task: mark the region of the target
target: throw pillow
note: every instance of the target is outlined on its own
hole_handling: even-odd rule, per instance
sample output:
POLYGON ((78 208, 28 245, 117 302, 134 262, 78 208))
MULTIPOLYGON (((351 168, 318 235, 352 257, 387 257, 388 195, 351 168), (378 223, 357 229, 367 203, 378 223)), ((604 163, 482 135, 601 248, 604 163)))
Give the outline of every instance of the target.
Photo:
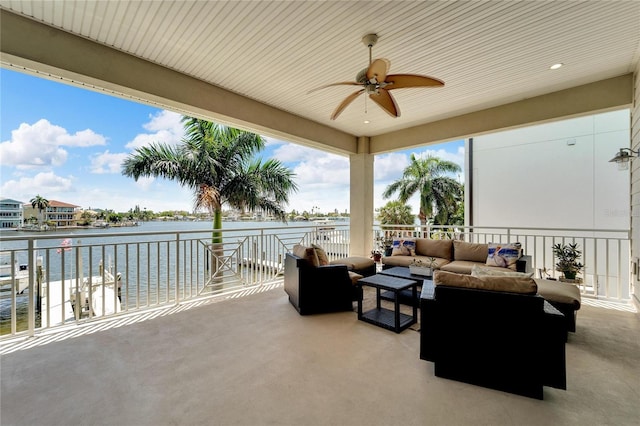
POLYGON ((314 267, 318 267, 319 263, 316 251, 313 247, 306 247, 298 244, 293 247, 292 253, 296 256, 306 260, 309 265, 314 267))
POLYGON ((516 262, 521 256, 521 243, 515 243, 503 244, 497 243, 488 243, 488 255, 486 259, 486 265, 491 266, 495 266, 515 269, 516 262))
POLYGON ((325 250, 320 246, 316 244, 312 244, 312 247, 315 249, 318 260, 320 266, 324 266, 329 264, 329 260, 325 250))
POLYGON ((471 275, 475 277, 481 277, 500 276, 521 277, 532 278, 534 274, 533 272, 529 273, 525 273, 521 272, 513 271, 509 269, 492 267, 487 266, 473 265, 471 271, 471 275))
POLYGON ((392 245, 392 256, 415 256, 415 250, 416 244, 415 239, 411 238, 394 238, 392 245))

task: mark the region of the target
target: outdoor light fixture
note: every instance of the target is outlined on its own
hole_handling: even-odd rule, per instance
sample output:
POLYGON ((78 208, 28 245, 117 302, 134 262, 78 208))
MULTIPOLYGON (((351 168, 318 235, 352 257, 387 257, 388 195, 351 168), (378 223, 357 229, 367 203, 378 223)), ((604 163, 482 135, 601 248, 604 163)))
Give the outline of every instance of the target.
POLYGON ((619 152, 608 162, 614 162, 618 164, 618 170, 624 170, 628 169, 630 159, 635 158, 640 154, 640 150, 636 151, 629 148, 620 148, 619 152))

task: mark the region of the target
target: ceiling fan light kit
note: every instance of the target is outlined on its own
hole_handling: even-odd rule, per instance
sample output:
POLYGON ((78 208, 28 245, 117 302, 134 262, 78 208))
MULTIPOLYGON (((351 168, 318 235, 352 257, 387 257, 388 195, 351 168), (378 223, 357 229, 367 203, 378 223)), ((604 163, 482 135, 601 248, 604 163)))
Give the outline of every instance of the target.
POLYGON ((390 60, 383 58, 372 60, 372 48, 378 40, 378 36, 374 34, 367 34, 362 39, 363 44, 369 48, 369 66, 358 73, 354 82, 342 82, 330 84, 313 89, 309 93, 328 87, 340 85, 354 85, 363 87, 350 95, 340 103, 331 116, 331 120, 335 120, 346 107, 362 93, 368 94, 371 100, 377 104, 386 112, 393 117, 400 117, 400 111, 395 100, 390 91, 394 89, 421 87, 440 87, 445 85, 443 81, 433 77, 411 74, 388 74, 390 67, 390 60))

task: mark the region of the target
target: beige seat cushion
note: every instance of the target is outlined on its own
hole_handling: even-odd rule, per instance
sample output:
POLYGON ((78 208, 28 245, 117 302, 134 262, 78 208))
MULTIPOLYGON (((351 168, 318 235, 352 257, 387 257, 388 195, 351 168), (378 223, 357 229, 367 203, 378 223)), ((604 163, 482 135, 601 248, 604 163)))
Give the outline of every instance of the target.
POLYGON ((573 305, 577 311, 579 310, 581 305, 581 297, 579 289, 576 285, 570 283, 566 283, 558 281, 539 279, 535 279, 538 289, 538 294, 548 301, 553 302, 573 305))
POLYGON ((361 257, 353 256, 355 257, 348 257, 334 260, 329 263, 335 265, 339 264, 342 265, 346 265, 348 270, 360 270, 365 269, 374 265, 375 263, 371 258, 361 257))
POLYGON ((434 283, 436 286, 441 285, 474 289, 526 294, 536 294, 537 290, 536 282, 532 278, 520 277, 485 277, 481 278, 468 275, 459 274, 443 271, 435 271, 434 276, 434 283))
POLYGON ((440 267, 441 271, 451 272, 459 274, 464 274, 471 275, 472 267, 478 263, 476 262, 461 260, 456 260, 440 267))
POLYGON ((356 285, 358 281, 359 280, 363 278, 363 276, 359 274, 349 271, 349 277, 351 281, 352 285, 356 285))
POLYGON ((390 267, 401 266, 408 267, 412 262, 416 258, 409 256, 389 256, 382 258, 382 262, 385 266, 390 267))

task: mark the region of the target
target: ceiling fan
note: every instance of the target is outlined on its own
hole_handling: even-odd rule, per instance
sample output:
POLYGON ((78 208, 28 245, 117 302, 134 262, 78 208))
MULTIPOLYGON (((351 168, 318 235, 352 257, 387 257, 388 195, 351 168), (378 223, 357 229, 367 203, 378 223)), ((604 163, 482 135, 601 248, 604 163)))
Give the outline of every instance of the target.
POLYGON ((393 117, 400 117, 400 112, 398 106, 390 91, 395 89, 419 87, 444 86, 444 81, 431 77, 412 74, 388 74, 390 66, 390 61, 383 58, 372 60, 372 54, 371 50, 378 40, 377 34, 369 34, 363 37, 362 41, 369 49, 369 66, 358 73, 354 82, 342 82, 325 85, 312 90, 307 93, 309 93, 332 86, 343 85, 349 85, 362 86, 363 88, 353 93, 341 102, 331 115, 331 120, 335 120, 345 108, 361 94, 364 93, 368 94, 370 99, 393 117))

